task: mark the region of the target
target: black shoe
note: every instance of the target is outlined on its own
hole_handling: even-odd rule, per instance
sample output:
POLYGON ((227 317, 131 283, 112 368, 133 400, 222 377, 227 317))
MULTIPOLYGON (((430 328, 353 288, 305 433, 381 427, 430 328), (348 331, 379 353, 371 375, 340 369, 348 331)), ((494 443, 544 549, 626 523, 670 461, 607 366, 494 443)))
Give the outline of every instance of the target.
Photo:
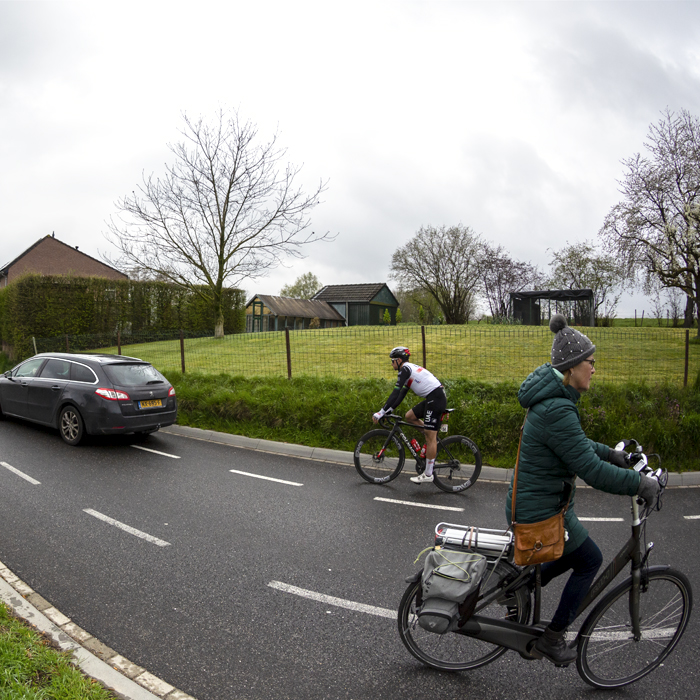
POLYGON ((560 632, 556 632, 547 627, 544 631, 543 635, 538 639, 534 647, 535 651, 539 652, 542 656, 558 666, 566 666, 577 660, 577 650, 569 648, 565 641, 565 630, 560 632))

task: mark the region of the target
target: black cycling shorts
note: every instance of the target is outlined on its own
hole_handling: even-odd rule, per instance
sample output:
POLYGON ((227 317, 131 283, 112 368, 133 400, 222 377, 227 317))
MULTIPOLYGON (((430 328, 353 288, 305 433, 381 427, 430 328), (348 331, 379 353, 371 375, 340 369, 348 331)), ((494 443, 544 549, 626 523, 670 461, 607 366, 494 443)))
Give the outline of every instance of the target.
POLYGON ((413 407, 412 411, 417 418, 423 420, 425 429, 436 431, 440 429, 442 415, 445 411, 447 407, 446 395, 443 388, 439 387, 431 392, 422 402, 413 407))

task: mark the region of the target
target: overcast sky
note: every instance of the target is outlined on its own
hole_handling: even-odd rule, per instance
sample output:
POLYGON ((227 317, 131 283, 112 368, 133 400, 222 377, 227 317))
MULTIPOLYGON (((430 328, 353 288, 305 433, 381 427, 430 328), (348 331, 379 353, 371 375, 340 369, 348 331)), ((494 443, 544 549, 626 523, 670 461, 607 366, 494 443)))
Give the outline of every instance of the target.
MULTIPOLYGON (((313 230, 337 233, 336 242, 314 244, 301 259, 243 287, 250 293, 278 294, 281 286, 310 270, 324 283, 387 282, 392 253, 422 226, 466 225, 515 257, 547 269, 553 251, 566 244, 596 238, 606 212, 617 202, 622 159, 642 150, 648 128, 666 108, 700 114, 700 2, 505 2, 244 0, 181 2, 37 2, 0 0, 0 264, 11 260, 47 233, 96 257, 111 250, 103 235, 118 198, 134 190, 143 172, 160 174, 172 157, 166 145, 179 140, 183 114, 207 116, 228 105, 256 124, 264 137, 276 132, 290 162, 303 165, 302 175, 309 188, 326 178, 329 186, 313 216, 313 230)), ((638 296, 621 304, 618 316, 651 311, 651 306, 638 296)))

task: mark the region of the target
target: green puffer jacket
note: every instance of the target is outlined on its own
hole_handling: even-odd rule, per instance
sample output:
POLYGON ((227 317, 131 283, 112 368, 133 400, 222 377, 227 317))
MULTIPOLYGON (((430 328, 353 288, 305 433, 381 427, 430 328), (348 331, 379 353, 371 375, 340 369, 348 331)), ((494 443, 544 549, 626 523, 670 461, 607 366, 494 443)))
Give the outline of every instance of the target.
MULTIPOLYGON (((563 554, 570 554, 584 542, 588 534, 574 513, 575 477, 579 477, 591 487, 613 494, 632 496, 636 494, 640 481, 640 475, 636 471, 619 468, 605 461, 609 457, 610 447, 587 438, 581 427, 577 403, 581 395, 573 387, 563 385, 562 375, 547 362, 529 375, 519 389, 518 398, 521 405, 529 410, 525 423, 520 454, 516 503, 517 522, 527 523, 538 522, 554 515, 566 504, 567 482, 572 484, 574 492, 565 519, 565 526, 569 536, 563 554)), ((506 517, 511 523, 512 480, 506 503, 506 517)))

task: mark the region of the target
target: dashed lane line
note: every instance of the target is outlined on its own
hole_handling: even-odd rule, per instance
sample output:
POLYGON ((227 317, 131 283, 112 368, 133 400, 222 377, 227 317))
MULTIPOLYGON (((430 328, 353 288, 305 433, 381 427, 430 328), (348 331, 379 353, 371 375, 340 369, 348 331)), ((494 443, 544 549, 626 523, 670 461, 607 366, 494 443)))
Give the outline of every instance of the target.
POLYGON ((300 588, 277 581, 270 581, 268 587, 326 604, 372 615, 392 619, 397 619, 397 612, 392 610, 351 601, 300 588))
POLYGON ((375 497, 374 500, 382 502, 426 508, 431 509, 463 512, 464 508, 426 504, 400 500, 379 497, 375 497))
POLYGON ((684 519, 695 520, 700 520, 700 515, 687 515, 689 516, 684 516, 683 515, 684 519))
POLYGON ((616 518, 618 517, 613 518, 605 517, 578 517, 578 520, 584 522, 624 522, 624 518, 616 518))
POLYGON ((171 458, 176 459, 180 459, 180 456, 174 455, 137 445, 131 445, 131 447, 152 453, 171 458))
POLYGON ((5 462, 0 462, 0 465, 19 476, 34 485, 40 485, 41 482, 38 481, 19 470, 5 462))
POLYGON ((90 509, 84 509, 84 512, 92 516, 118 528, 128 533, 148 541, 161 547, 170 546, 169 542, 160 539, 132 527, 94 510, 90 509))
POLYGON ((254 478, 271 481, 283 484, 294 486, 303 486, 303 483, 294 482, 275 478, 232 469, 230 472, 236 474, 247 476, 254 478))

